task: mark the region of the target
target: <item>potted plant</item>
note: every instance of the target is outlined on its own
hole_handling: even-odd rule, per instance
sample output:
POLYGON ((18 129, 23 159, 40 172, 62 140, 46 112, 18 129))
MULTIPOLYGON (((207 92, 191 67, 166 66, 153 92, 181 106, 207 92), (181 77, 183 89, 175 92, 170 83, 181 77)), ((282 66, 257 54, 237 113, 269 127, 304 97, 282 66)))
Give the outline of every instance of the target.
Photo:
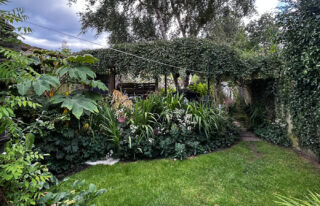
POLYGON ((8 133, 4 132, 0 134, 0 154, 4 152, 5 143, 9 141, 10 139, 10 137, 6 134, 8 133))

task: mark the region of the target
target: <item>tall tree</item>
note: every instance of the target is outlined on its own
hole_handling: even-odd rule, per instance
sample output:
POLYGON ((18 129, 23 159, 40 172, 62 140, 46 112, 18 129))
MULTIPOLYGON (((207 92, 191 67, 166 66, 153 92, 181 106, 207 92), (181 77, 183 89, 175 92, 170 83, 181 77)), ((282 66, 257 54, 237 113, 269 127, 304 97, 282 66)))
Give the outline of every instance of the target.
MULTIPOLYGON (((80 13, 83 32, 90 28, 96 29, 98 34, 105 32, 110 32, 110 44, 128 42, 157 40, 159 39, 168 40, 179 37, 206 37, 212 34, 213 25, 220 21, 229 17, 240 18, 250 14, 254 9, 254 4, 255 0, 203 0, 201 1, 195 0, 106 0, 102 1, 98 0, 84 0, 88 3, 85 11, 80 13)), ((173 74, 176 85, 178 88, 178 81, 179 73, 173 74)), ((68 0, 74 4, 77 0, 68 0)))
MULTIPOLYGON (((96 28, 98 34, 105 31, 111 33, 110 39, 110 43, 118 43, 134 41, 161 39, 168 40, 177 37, 192 37, 206 36, 211 32, 212 24, 217 22, 221 19, 231 16, 240 18, 249 14, 253 11, 254 0, 208 0, 198 1, 194 0, 190 1, 184 0, 106 0, 102 1, 98 0, 84 0, 88 3, 85 11, 80 13, 83 32, 90 28, 96 28)), ((72 3, 78 2, 76 0, 68 0, 72 3)))
POLYGON ((251 47, 251 49, 260 49, 264 51, 262 52, 268 52, 272 45, 273 47, 276 43, 278 33, 279 35, 280 29, 279 31, 279 26, 276 22, 276 20, 272 13, 264 13, 258 20, 254 20, 249 23, 246 27, 247 35, 248 33, 249 43, 249 47, 251 47))

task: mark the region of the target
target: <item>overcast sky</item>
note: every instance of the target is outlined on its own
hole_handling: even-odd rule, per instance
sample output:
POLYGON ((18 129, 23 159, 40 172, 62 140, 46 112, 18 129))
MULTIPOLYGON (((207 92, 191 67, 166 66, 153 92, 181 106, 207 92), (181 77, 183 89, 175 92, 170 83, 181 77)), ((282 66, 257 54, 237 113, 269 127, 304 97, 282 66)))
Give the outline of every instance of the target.
MULTIPOLYGON (((80 37, 80 38, 95 42, 102 45, 104 47, 108 47, 107 40, 108 34, 105 33, 97 37, 94 30, 89 31, 85 34, 80 34, 81 26, 77 13, 85 8, 83 0, 79 0, 77 4, 70 7, 68 4, 68 0, 9 0, 9 3, 5 6, 5 9, 19 8, 23 8, 27 16, 29 17, 28 21, 47 27, 52 28, 58 31, 80 37)), ((31 45, 52 50, 58 50, 61 46, 63 41, 67 41, 68 46, 74 51, 78 51, 84 49, 101 48, 101 46, 96 45, 66 36, 31 25, 26 25, 32 28, 33 32, 25 37, 24 42, 31 45)), ((258 13, 259 14, 252 18, 256 18, 263 13, 274 10, 279 3, 279 0, 256 0, 256 8, 258 13)))

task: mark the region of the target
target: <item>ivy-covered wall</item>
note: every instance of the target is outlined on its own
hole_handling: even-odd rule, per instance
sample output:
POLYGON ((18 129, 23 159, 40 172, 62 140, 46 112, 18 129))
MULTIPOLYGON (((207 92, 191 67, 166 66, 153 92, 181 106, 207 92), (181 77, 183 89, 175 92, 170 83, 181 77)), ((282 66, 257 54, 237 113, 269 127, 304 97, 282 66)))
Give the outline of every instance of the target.
POLYGON ((279 104, 282 104, 287 110, 291 118, 293 127, 292 132, 297 139, 300 147, 305 149, 309 149, 320 158, 320 7, 319 0, 302 0, 300 1, 286 1, 286 7, 278 19, 282 29, 281 42, 283 45, 283 50, 286 66, 281 75, 281 80, 279 83, 279 104))

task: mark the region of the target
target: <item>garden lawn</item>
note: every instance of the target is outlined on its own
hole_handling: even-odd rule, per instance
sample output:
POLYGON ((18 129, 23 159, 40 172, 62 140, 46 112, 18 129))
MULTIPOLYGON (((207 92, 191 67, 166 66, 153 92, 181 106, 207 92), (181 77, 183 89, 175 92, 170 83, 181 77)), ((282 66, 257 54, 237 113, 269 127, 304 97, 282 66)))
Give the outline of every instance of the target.
MULTIPOLYGON (((142 161, 127 163, 121 163, 111 166, 94 166, 72 176, 68 182, 69 183, 76 179, 86 180, 86 184, 93 183, 100 189, 105 187, 108 191, 94 200, 97 205, 175 205, 209 205, 216 206, 241 205, 246 206, 253 205, 258 206, 269 205, 275 205, 276 194, 301 198, 308 194, 308 190, 320 193, 320 171, 309 162, 301 158, 290 150, 271 145, 265 142, 242 142, 229 149, 210 154, 202 155, 182 161, 176 161, 169 159, 165 159, 149 161, 142 161)), ((60 189, 69 189, 67 184, 63 184, 60 189)))

